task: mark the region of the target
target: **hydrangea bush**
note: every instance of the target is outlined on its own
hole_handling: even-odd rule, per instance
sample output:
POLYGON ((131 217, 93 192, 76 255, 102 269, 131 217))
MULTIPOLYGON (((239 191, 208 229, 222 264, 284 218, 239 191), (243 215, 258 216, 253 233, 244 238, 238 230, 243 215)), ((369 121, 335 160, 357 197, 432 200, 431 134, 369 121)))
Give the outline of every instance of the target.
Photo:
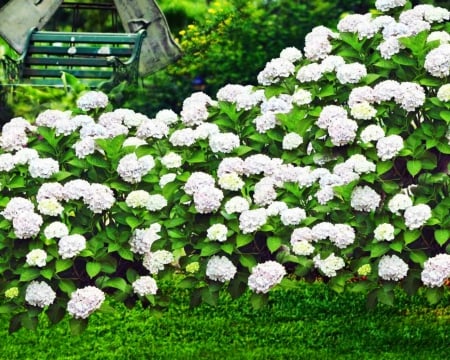
POLYGON ((338 292, 346 290, 367 293, 369 302, 393 303, 394 289, 399 286, 412 295, 422 288, 431 303, 438 302, 450 280, 450 209, 448 165, 450 153, 450 59, 449 10, 426 5, 411 6, 405 1, 376 1, 377 10, 370 14, 345 16, 335 32, 319 25, 306 36, 304 49, 286 48, 258 74, 258 87, 229 84, 219 90, 215 99, 199 91, 185 100, 180 115, 166 108, 151 119, 130 109, 112 109, 105 94, 92 90, 82 95, 73 111, 46 110, 30 122, 18 117, 3 126, 0 138, 0 184, 2 191, 0 225, 0 312, 11 314, 10 330, 36 327, 38 315, 44 311, 55 324, 68 312, 74 332, 84 327, 91 313, 104 307, 109 296, 131 306, 138 300, 151 307, 164 307, 169 299, 157 285, 177 274, 177 286, 191 290, 193 306, 203 301, 213 305, 224 288, 235 298, 250 289, 255 308, 264 304, 272 287, 295 287, 295 280, 323 281, 338 292))

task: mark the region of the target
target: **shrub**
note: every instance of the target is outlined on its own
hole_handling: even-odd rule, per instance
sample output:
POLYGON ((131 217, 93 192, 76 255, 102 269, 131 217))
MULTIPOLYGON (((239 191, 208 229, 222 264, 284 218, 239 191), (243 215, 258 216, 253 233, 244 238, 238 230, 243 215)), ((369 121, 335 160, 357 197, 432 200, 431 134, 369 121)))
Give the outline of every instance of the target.
POLYGON ((257 75, 258 87, 228 84, 218 91, 216 100, 198 91, 184 101, 179 115, 165 108, 152 119, 128 109, 112 109, 105 94, 93 91, 83 93, 72 113, 46 109, 32 124, 17 117, 4 126, 0 141, 2 199, 0 283, 5 302, 0 311, 11 314, 11 332, 23 325, 33 329, 42 310, 56 323, 69 311, 73 330, 83 329, 91 313, 104 305, 106 294, 131 306, 139 299, 146 305, 164 308, 168 300, 156 284, 175 273, 183 274, 177 286, 191 290, 191 306, 203 302, 215 304, 222 288, 237 298, 249 287, 253 293, 250 300, 256 308, 266 303, 269 291, 276 286, 291 287, 299 277, 312 281, 320 278, 338 293, 345 290, 368 293, 369 303, 393 304, 395 287, 400 286, 411 295, 422 287, 432 304, 440 300, 450 277, 448 163, 449 145, 449 11, 425 5, 398 9, 405 1, 377 1, 378 11, 370 15, 348 15, 338 23, 339 33, 319 25, 306 36, 303 54, 296 48, 286 48, 257 75))

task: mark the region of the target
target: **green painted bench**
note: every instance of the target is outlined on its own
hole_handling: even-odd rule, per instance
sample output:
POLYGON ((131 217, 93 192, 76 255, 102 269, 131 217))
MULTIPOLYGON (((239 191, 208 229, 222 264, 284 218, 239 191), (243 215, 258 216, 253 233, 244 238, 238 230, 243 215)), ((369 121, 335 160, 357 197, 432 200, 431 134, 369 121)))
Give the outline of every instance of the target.
POLYGON ((130 83, 137 83, 138 77, 139 60, 143 40, 146 35, 146 30, 141 30, 135 33, 96 33, 39 31, 35 29, 31 29, 28 36, 24 53, 17 60, 6 56, 2 59, 4 78, 1 85, 63 86, 62 76, 63 72, 71 74, 89 87, 98 88, 114 86, 123 81, 130 83))

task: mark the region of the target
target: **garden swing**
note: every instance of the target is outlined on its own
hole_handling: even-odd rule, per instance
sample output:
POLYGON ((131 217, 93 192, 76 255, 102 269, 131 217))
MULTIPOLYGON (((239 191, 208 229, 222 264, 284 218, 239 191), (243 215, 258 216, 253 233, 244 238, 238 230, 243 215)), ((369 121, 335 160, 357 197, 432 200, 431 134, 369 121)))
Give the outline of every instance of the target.
POLYGON ((121 82, 136 83, 139 77, 147 75, 161 69, 181 56, 181 50, 172 38, 165 17, 154 0, 136 0, 132 1, 118 0, 100 3, 81 3, 58 0, 10 0, 0 11, 0 36, 20 55, 16 60, 6 56, 1 60, 4 74, 3 85, 63 86, 61 75, 65 73, 71 74, 90 87, 114 86, 121 82), (112 13, 114 32, 79 32, 76 26, 81 9, 107 11, 112 13), (72 32, 42 30, 59 8, 67 8, 73 10, 72 32), (117 15, 125 31, 117 32, 118 26, 117 15))

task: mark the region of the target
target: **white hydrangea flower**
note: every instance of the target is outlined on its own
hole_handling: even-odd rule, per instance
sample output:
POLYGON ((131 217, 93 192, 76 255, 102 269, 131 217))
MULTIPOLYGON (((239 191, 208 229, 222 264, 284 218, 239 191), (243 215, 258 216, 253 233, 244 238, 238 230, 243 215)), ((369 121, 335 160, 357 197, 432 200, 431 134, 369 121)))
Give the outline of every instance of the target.
POLYGON ((253 123, 255 124, 256 130, 260 133, 265 133, 269 130, 275 128, 278 123, 275 113, 271 112, 266 112, 254 118, 253 123))
POLYGON ((58 252, 62 259, 72 258, 76 256, 83 250, 86 248, 86 239, 83 235, 79 234, 75 234, 69 235, 64 236, 59 240, 58 245, 58 252))
POLYGON ((220 129, 217 124, 211 123, 203 123, 196 127, 194 131, 196 140, 204 140, 208 139, 211 135, 220 133, 220 129))
POLYGON ((161 160, 162 165, 169 169, 175 168, 179 168, 182 164, 182 157, 179 155, 173 152, 170 152, 162 157, 161 160))
POLYGON ((270 204, 276 199, 277 195, 275 188, 275 183, 272 177, 265 177, 255 184, 254 188, 253 199, 254 203, 260 206, 265 206, 270 204))
POLYGON ((320 64, 315 63, 311 63, 303 66, 300 68, 296 76, 297 80, 298 80, 303 83, 306 82, 315 82, 319 80, 322 76, 323 74, 323 69, 320 64))
POLYGON ((51 198, 47 199, 42 199, 38 204, 38 210, 41 214, 51 216, 58 216, 64 211, 64 207, 54 198, 51 198))
POLYGON ((37 116, 35 124, 38 126, 53 128, 55 127, 55 124, 58 120, 63 119, 70 118, 70 112, 66 112, 59 110, 48 109, 42 112, 37 116))
POLYGON ((284 48, 280 53, 280 58, 285 59, 293 63, 297 62, 298 61, 302 58, 302 54, 300 50, 295 47, 286 47, 288 48, 284 48))
POLYGON ((18 150, 14 155, 14 163, 17 165, 23 165, 27 164, 32 160, 38 158, 39 156, 38 152, 34 149, 30 148, 25 148, 18 150))
POLYGON ((10 199, 5 208, 1 213, 4 218, 11 221, 20 214, 25 212, 26 213, 34 212, 34 204, 29 200, 25 198, 21 197, 14 197, 10 199))
POLYGON ((193 196, 194 204, 196 211, 202 214, 212 213, 218 210, 224 197, 224 195, 221 190, 214 187, 206 188, 207 187, 199 189, 195 192, 193 196))
POLYGON ((167 206, 168 203, 164 196, 159 194, 154 194, 149 196, 148 201, 146 204, 146 209, 150 211, 157 211, 162 209, 167 206))
POLYGON ((361 103, 354 104, 351 108, 351 116, 352 116, 357 119, 362 120, 369 120, 375 117, 377 113, 377 110, 367 102, 359 102, 361 103))
POLYGON ((161 176, 160 179, 159 184, 161 188, 162 188, 169 183, 174 181, 175 180, 177 175, 174 173, 169 173, 161 176))
POLYGON ((271 158, 268 156, 264 154, 254 154, 256 155, 251 155, 246 158, 243 163, 243 173, 248 176, 251 175, 255 175, 266 172, 271 162, 271 158))
POLYGON ((357 87, 354 87, 350 92, 348 100, 348 104, 351 108, 357 104, 361 103, 365 103, 372 104, 374 101, 374 94, 373 89, 369 86, 361 86, 357 87))
POLYGON ((407 263, 405 262, 399 257, 395 255, 384 255, 380 260, 378 267, 378 274, 382 279, 387 280, 398 281, 406 277, 409 268, 407 263))
POLYGON ((300 242, 312 242, 317 240, 317 239, 310 228, 306 227, 301 227, 303 228, 297 228, 292 232, 290 240, 292 247, 295 243, 300 242))
POLYGON ((426 55, 424 67, 431 75, 436 77, 443 78, 450 74, 450 44, 441 44, 440 46, 432 50, 426 55))
POLYGON ((299 256, 308 256, 314 253, 315 248, 314 247, 311 243, 305 240, 301 240, 303 241, 298 241, 293 244, 292 245, 292 249, 293 253, 299 256))
POLYGON ((395 230, 394 226, 388 223, 382 223, 377 226, 374 231, 374 236, 375 240, 380 241, 390 241, 394 240, 395 236, 394 232, 395 230))
POLYGON ((103 291, 93 286, 87 286, 77 290, 71 294, 71 298, 67 304, 67 312, 73 317, 77 319, 86 319, 90 315, 96 310, 100 308, 105 299, 105 295, 103 291))
POLYGON ((155 115, 155 119, 163 122, 167 125, 169 126, 174 124, 178 122, 179 119, 178 116, 173 110, 169 109, 162 109, 155 115))
POLYGON ((180 114, 182 123, 186 126, 192 127, 201 124, 208 119, 209 113, 206 105, 195 103, 193 103, 186 106, 183 106, 182 110, 180 114))
POLYGON ((401 84, 394 80, 385 80, 375 85, 373 89, 373 93, 375 102, 380 103, 384 101, 389 101, 392 99, 396 99, 401 97, 401 84))
POLYGON ((295 67, 292 62, 286 59, 282 58, 275 58, 270 61, 266 64, 264 69, 257 75, 257 79, 258 83, 265 86, 277 83, 281 80, 290 76, 294 73, 295 67))
POLYGON ((324 58, 320 64, 324 73, 328 73, 336 71, 337 68, 345 64, 345 62, 344 58, 338 55, 329 55, 324 58))
POLYGON ((206 173, 202 172, 193 172, 189 177, 186 182, 184 187, 184 191, 189 195, 192 195, 199 190, 203 188, 209 188, 214 187, 215 183, 215 182, 214 178, 210 175, 206 173))
POLYGON ((282 143, 282 149, 287 150, 292 150, 298 148, 303 142, 303 138, 298 134, 294 132, 291 132, 286 134, 283 138, 282 143))
POLYGON ((46 199, 64 200, 65 196, 64 191, 64 186, 61 184, 57 182, 46 182, 48 183, 43 183, 38 190, 38 192, 36 196, 36 201, 40 202, 46 199))
POLYGON ((244 234, 252 233, 256 231, 264 225, 265 225, 267 221, 267 217, 266 210, 262 208, 254 209, 244 211, 240 214, 239 221, 239 227, 244 234))
POLYGON ((185 129, 176 130, 172 133, 169 139, 169 142, 174 146, 186 146, 188 147, 194 144, 196 139, 196 134, 194 130, 190 128, 183 128, 185 129))
POLYGON ((156 281, 150 276, 141 276, 132 283, 132 287, 134 292, 140 296, 154 295, 157 293, 158 287, 156 281))
POLYGON ((92 212, 97 213, 101 213, 105 210, 107 210, 111 208, 115 202, 114 192, 108 187, 106 185, 94 183, 90 185, 89 189, 83 198, 84 202, 92 212))
POLYGON ((76 104, 78 108, 84 111, 88 111, 94 109, 104 108, 108 105, 109 101, 107 95, 100 91, 88 91, 82 95, 77 99, 76 104))
POLYGON ((379 139, 376 144, 377 154, 383 162, 384 161, 389 160, 393 158, 403 149, 404 145, 402 136, 397 135, 390 135, 379 139))
POLYGON ((209 138, 209 145, 211 149, 214 153, 220 152, 224 153, 228 153, 232 152, 235 148, 239 147, 240 143, 239 137, 235 134, 231 133, 220 133, 216 134, 212 134, 209 138))
POLYGON ((292 96, 292 103, 293 103, 299 106, 310 104, 312 101, 312 95, 310 91, 302 89, 296 89, 296 90, 292 96))
POLYGON ((345 224, 335 224, 334 227, 334 232, 330 234, 329 238, 332 243, 338 247, 338 248, 343 249, 350 245, 354 243, 355 237, 355 232, 353 228, 349 225, 345 224))
POLYGON ((7 151, 15 151, 19 150, 23 148, 27 145, 28 141, 27 134, 22 130, 14 129, 6 132, 4 130, 0 137, 0 146, 2 150, 7 151))
POLYGON ((14 232, 17 238, 21 239, 25 239, 34 237, 38 235, 41 227, 43 223, 43 219, 40 215, 33 212, 22 212, 14 217, 13 222, 13 226, 14 232))
POLYGON ((443 84, 438 90, 437 97, 440 101, 445 102, 450 102, 450 84, 443 84))
POLYGON ((30 160, 28 169, 31 177, 36 178, 49 178, 53 175, 59 171, 59 164, 56 160, 49 158, 36 158, 30 160))
POLYGON ((367 160, 367 159, 364 155, 360 154, 354 154, 347 159, 345 163, 351 166, 352 169, 358 174, 368 173, 373 172, 376 170, 376 165, 373 163, 367 160))
POLYGON ((321 259, 320 253, 313 258, 314 266, 320 270, 325 276, 329 277, 333 277, 337 275, 337 271, 344 268, 345 264, 344 260, 340 257, 339 257, 332 253, 326 259, 321 259))
POLYGON ((418 84, 410 82, 404 82, 400 84, 399 91, 395 99, 400 106, 400 107, 409 112, 414 111, 419 107, 423 105, 425 101, 425 92, 423 88, 418 84))
POLYGON ((286 226, 297 225, 306 218, 306 214, 305 210, 298 207, 294 208, 293 208, 282 210, 280 213, 280 219, 282 223, 286 226))
POLYGON ((146 206, 150 200, 150 195, 147 191, 143 190, 136 190, 129 192, 125 200, 125 202, 129 207, 133 208, 146 207, 146 206))
POLYGON ((351 195, 351 207, 358 211, 370 212, 375 210, 379 205, 381 201, 380 195, 376 193, 376 191, 367 186, 358 186, 354 188, 354 189, 351 195))
POLYGON ((429 287, 439 287, 443 286, 445 281, 450 277, 450 254, 440 254, 429 258, 424 264, 424 268, 421 274, 421 279, 424 284, 429 287))
POLYGON ((57 221, 50 223, 44 230, 44 234, 47 239, 60 238, 61 238, 68 235, 69 231, 67 225, 61 222, 57 221))
POLYGON ((237 271, 236 267, 229 259, 224 256, 212 256, 209 260, 207 264, 206 271, 206 276, 210 279, 214 281, 223 282, 229 281, 229 280, 233 279, 237 271))
POLYGON ((235 196, 226 202, 224 206, 226 213, 231 214, 244 212, 243 211, 249 210, 250 205, 248 201, 244 198, 240 196, 235 196))
POLYGON ((355 139, 358 128, 356 121, 346 118, 341 119, 333 121, 328 127, 328 132, 332 143, 336 146, 342 146, 346 145, 350 143, 355 139))
POLYGON ((145 229, 135 229, 129 241, 131 251, 134 253, 141 254, 143 255, 151 251, 151 245, 156 241, 162 237, 158 233, 161 229, 161 224, 155 223, 149 227, 145 229))
POLYGON ((151 155, 147 155, 140 158, 139 159, 135 153, 130 153, 121 158, 118 165, 117 170, 120 177, 125 181, 133 184, 141 182, 142 176, 146 175, 155 165, 154 159, 151 155))
POLYGON ((15 159, 13 155, 9 153, 4 153, 6 154, 0 154, 0 172, 8 172, 15 168, 15 159))
POLYGON ((95 139, 92 137, 85 137, 77 141, 73 146, 77 158, 82 159, 83 159, 87 156, 95 153, 96 148, 95 139))
POLYGON ((450 11, 444 8, 440 7, 436 7, 432 6, 433 7, 427 8, 424 12, 424 20, 425 20, 430 23, 437 22, 439 23, 450 20, 450 11))
POLYGON ((375 3, 375 7, 379 10, 383 12, 389 11, 390 10, 396 7, 401 7, 405 5, 406 4, 406 0, 376 0, 375 3))
POLYGON ((438 41, 441 43, 439 44, 445 44, 450 42, 450 34, 445 31, 434 31, 430 33, 427 38, 427 42, 438 41))
POLYGON ((393 213, 397 215, 399 215, 401 210, 405 210, 413 205, 411 198, 408 195, 401 193, 394 195, 388 203, 388 209, 393 213))
POLYGON ((367 74, 367 70, 365 65, 357 63, 352 63, 350 64, 346 64, 339 66, 336 70, 336 76, 338 80, 341 84, 355 84, 361 81, 367 74))
POLYGON ((361 141, 364 143, 368 143, 373 141, 377 141, 380 139, 385 137, 385 133, 383 129, 378 125, 374 124, 370 124, 372 125, 369 125, 361 131, 360 136, 361 141))
POLYGON ((322 109, 316 124, 319 128, 323 129, 327 129, 334 122, 339 122, 343 120, 343 119, 347 119, 347 111, 343 107, 335 105, 325 105, 322 109))
POLYGON ((322 223, 315 224, 311 229, 312 240, 315 241, 324 240, 330 237, 334 234, 335 230, 334 224, 327 222, 320 222, 322 223))
POLYGON ((52 304, 56 298, 56 294, 50 286, 46 283, 42 281, 40 282, 36 281, 32 281, 26 288, 25 297, 25 301, 30 305, 38 307, 43 308, 52 304))
POLYGON ((69 200, 78 200, 89 194, 90 190, 90 183, 85 180, 81 179, 74 179, 76 180, 71 180, 64 184, 63 187, 63 195, 64 199, 69 200))
POLYGON ((32 249, 26 256, 26 263, 30 266, 44 267, 46 264, 47 255, 46 251, 45 251, 41 249, 32 249))
POLYGON ((227 235, 228 229, 225 225, 221 224, 214 224, 208 228, 207 231, 207 238, 210 240, 214 241, 225 242, 227 239, 227 235))
POLYGON ((240 190, 245 185, 244 181, 240 178, 238 174, 234 173, 228 173, 219 177, 218 182, 219 186, 223 189, 225 190, 236 191, 240 190))
POLYGON ((269 260, 263 263, 261 263, 252 268, 251 273, 248 279, 248 285, 250 289, 256 293, 266 293, 273 287, 281 282, 286 273, 284 266, 277 262, 269 260))
POLYGON ((329 40, 327 35, 313 30, 313 31, 306 35, 305 40, 305 44, 304 51, 305 57, 311 61, 317 61, 325 58, 329 55, 332 50, 332 46, 329 40))
POLYGON ((137 137, 130 137, 126 138, 122 145, 122 147, 138 147, 144 145, 148 144, 147 143, 146 141, 137 137))
POLYGON ((340 20, 337 25, 337 29, 341 32, 349 32, 353 33, 356 32, 358 25, 362 23, 365 23, 370 20, 371 17, 369 13, 367 17, 367 15, 357 14, 348 14, 341 19, 340 20))
POLYGON ((288 209, 288 206, 285 202, 281 201, 274 201, 270 203, 271 204, 267 207, 266 212, 267 216, 275 216, 280 215, 281 212, 287 209, 288 209))
POLYGON ((138 138, 145 139, 151 138, 156 139, 162 139, 166 137, 169 133, 169 129, 168 125, 164 122, 160 120, 152 119, 144 119, 139 126, 136 131, 136 135, 138 138))
POLYGON ((174 257, 172 253, 166 250, 158 250, 154 252, 149 252, 144 255, 143 266, 152 274, 156 274, 160 271, 164 269, 164 265, 170 264, 174 261, 174 257))
POLYGON ((410 230, 417 229, 424 225, 432 216, 431 209, 428 205, 424 204, 419 204, 414 206, 411 206, 405 209, 404 216, 405 220, 405 224, 410 230))

